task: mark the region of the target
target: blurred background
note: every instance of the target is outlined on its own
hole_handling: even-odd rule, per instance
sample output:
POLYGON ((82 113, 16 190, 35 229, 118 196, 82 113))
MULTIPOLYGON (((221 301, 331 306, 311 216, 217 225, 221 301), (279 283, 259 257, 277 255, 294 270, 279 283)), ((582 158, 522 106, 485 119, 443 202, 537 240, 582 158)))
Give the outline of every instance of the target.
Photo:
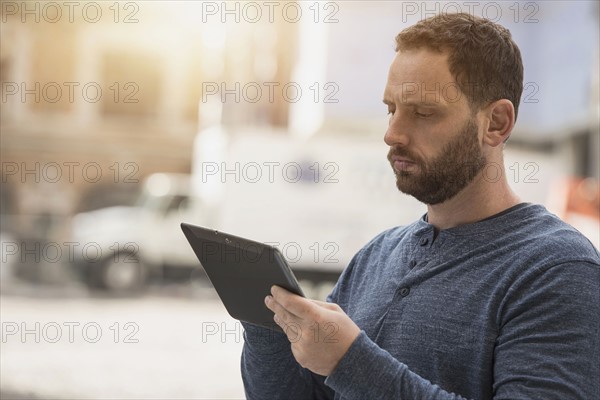
POLYGON ((243 342, 241 324, 229 317, 180 230, 181 221, 206 226, 278 246, 310 297, 324 299, 347 262, 367 241, 386 228, 412 222, 426 211, 424 206, 396 190, 383 139, 388 111, 381 101, 398 31, 436 13, 461 11, 489 18, 509 28, 524 57, 525 83, 517 124, 505 150, 506 177, 523 200, 541 204, 581 231, 597 248, 600 244, 599 7, 594 1, 496 2, 318 1, 308 2, 199 2, 186 1, 60 2, 0 0, 0 151, 1 161, 0 226, 0 307, 2 326, 0 385, 2 398, 176 398, 187 399, 244 398, 238 363, 243 342))

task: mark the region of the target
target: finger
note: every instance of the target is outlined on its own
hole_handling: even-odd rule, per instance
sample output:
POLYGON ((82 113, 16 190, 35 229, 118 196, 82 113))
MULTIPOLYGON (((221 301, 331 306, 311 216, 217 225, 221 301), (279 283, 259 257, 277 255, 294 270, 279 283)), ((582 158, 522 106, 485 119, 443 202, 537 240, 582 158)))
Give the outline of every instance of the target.
POLYGON ((277 316, 282 322, 288 323, 292 321, 296 322, 300 320, 297 316, 291 313, 284 307, 272 296, 267 296, 265 299, 265 303, 270 310, 274 312, 275 316, 277 316))
POLYGON ((287 336, 289 341, 293 343, 295 341, 301 336, 301 326, 298 318, 292 314, 288 312, 280 305, 275 303, 276 301, 268 296, 265 302, 269 301, 268 302, 273 309, 277 310, 277 313, 274 314, 273 318, 276 324, 281 327, 283 331, 287 336))
POLYGON ((312 301, 290 292, 278 286, 273 285, 271 289, 272 296, 279 304, 289 312, 302 319, 309 317, 314 317, 318 310, 317 306, 312 301))

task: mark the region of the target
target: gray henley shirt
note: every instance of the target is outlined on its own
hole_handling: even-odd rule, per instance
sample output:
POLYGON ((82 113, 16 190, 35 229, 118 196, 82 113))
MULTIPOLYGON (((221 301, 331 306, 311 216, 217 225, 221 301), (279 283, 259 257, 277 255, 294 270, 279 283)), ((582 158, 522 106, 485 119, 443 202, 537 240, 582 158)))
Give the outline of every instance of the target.
POLYGON ((485 220, 435 232, 424 216, 413 224, 389 229, 376 236, 355 255, 344 271, 327 300, 338 304, 362 330, 331 375, 323 377, 301 367, 293 357, 287 336, 243 321, 245 345, 240 363, 247 399, 560 399, 600 399, 600 253, 584 236, 539 205, 522 203, 485 220))

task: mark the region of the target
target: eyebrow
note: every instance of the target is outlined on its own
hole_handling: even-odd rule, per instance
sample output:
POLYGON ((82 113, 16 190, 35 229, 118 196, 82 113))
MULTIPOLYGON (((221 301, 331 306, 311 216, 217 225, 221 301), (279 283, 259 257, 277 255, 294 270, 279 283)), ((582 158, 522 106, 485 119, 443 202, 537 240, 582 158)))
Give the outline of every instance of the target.
MULTIPOLYGON (((401 102, 401 105, 411 105, 416 106, 414 105, 427 106, 433 106, 437 107, 440 106, 444 106, 444 104, 440 102, 422 101, 408 100, 401 102)), ((385 98, 382 100, 385 105, 392 106, 396 104, 393 101, 388 98, 385 98)))

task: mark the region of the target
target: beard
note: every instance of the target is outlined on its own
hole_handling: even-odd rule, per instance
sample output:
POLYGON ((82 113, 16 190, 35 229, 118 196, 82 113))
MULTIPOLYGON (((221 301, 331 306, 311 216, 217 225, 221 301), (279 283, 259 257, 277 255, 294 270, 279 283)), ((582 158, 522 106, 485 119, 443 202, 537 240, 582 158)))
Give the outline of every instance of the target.
POLYGON ((465 125, 458 136, 444 146, 439 155, 430 161, 424 161, 403 147, 391 147, 387 157, 391 164, 396 176, 396 186, 402 192, 412 196, 421 202, 430 205, 442 203, 453 197, 473 181, 486 164, 486 159, 478 143, 478 125, 472 117, 465 125), (408 158, 416 164, 409 170, 396 170, 393 165, 392 156, 408 158))

